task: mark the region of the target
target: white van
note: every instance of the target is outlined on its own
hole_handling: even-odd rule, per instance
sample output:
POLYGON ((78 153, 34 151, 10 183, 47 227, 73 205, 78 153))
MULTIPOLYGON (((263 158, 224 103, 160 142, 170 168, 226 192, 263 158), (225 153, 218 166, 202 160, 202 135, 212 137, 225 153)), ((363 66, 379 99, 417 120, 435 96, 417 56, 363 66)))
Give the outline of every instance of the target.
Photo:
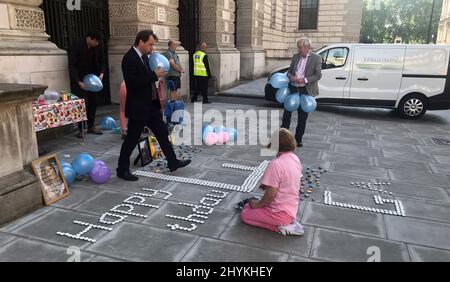
MULTIPOLYGON (((450 46, 444 45, 400 45, 378 44, 334 44, 320 49, 315 52, 322 57, 323 63, 322 78, 319 83, 319 96, 316 97, 319 104, 328 104, 364 107, 396 108, 404 118, 416 119, 422 117, 427 110, 437 110, 450 109, 450 91, 449 76, 450 46)), ((266 99, 274 102, 275 90, 269 84, 266 88, 266 99)), ((287 71, 286 67, 275 72, 287 71)))

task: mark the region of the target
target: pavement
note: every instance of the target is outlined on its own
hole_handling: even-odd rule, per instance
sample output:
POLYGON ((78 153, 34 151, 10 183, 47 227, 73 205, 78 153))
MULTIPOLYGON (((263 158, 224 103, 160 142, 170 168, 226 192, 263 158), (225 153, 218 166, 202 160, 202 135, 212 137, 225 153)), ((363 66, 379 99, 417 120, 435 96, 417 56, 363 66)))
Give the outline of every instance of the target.
POLYGON ((224 91, 219 92, 218 95, 221 96, 239 97, 258 98, 264 98, 265 94, 264 93, 264 89, 267 82, 267 77, 262 78, 251 81, 246 81, 242 83, 237 86, 224 91))
MULTIPOLYGON (((450 261, 450 146, 434 144, 432 137, 450 138, 450 116, 447 111, 428 113, 422 120, 412 121, 401 119, 390 110, 329 107, 321 107, 310 116, 304 141, 305 147, 295 151, 305 168, 328 170, 320 177, 320 186, 314 188, 308 198, 302 197, 297 217, 305 227, 305 235, 301 237, 287 237, 243 224, 233 206, 241 200, 250 197, 248 193, 222 190, 228 194, 213 204, 213 211, 204 218, 194 218, 205 222, 193 231, 172 230, 166 226, 176 224, 190 228, 193 223, 166 217, 170 215, 186 217, 217 189, 208 187, 143 177, 136 183, 127 183, 114 177, 105 185, 96 185, 86 178, 70 187, 70 196, 48 207, 43 208, 0 229, 0 261, 72 261, 79 251, 81 261, 147 261, 184 262, 207 261, 232 262, 249 261, 253 262, 370 261, 450 261), (95 243, 59 236, 56 232, 78 233, 87 227, 73 223, 77 221, 106 226, 98 220, 110 210, 120 210, 134 193, 155 194, 145 202, 159 207, 152 208, 134 203, 132 212, 145 217, 129 216, 111 227, 110 231, 93 228, 82 235, 96 239, 95 243), (404 209, 405 217, 334 206, 325 203, 324 191, 329 192, 335 202, 363 207, 396 210, 392 204, 377 205, 374 200, 375 195, 400 202, 404 209), (368 183, 385 183, 384 189, 391 193, 386 195, 361 187, 368 183), (159 194, 144 192, 143 188, 159 190, 159 194), (179 205, 180 201, 192 206, 179 205)), ((271 159, 259 156, 260 146, 194 146, 201 151, 192 155, 193 164, 172 175, 239 185, 249 176, 249 172, 222 167, 225 162, 257 167, 262 161, 271 159)), ((72 135, 40 144, 58 154, 61 160, 69 160, 81 152, 86 152, 103 161, 114 171, 116 167, 121 143, 120 136, 110 133, 100 136, 88 135, 84 146, 72 135)), ((212 97, 213 103, 204 109, 279 110, 281 115, 281 109, 260 99, 212 97)), ((120 217, 110 218, 104 217, 103 221, 120 221, 120 217)), ((262 195, 260 191, 254 190, 251 195, 262 195)), ((193 111, 190 103, 186 110, 193 111)))

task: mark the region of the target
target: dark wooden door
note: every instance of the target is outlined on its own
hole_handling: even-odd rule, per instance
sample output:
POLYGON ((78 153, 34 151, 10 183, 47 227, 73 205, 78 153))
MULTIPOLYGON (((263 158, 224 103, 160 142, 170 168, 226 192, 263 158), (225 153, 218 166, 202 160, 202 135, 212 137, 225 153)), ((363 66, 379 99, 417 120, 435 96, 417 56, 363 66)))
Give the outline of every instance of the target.
POLYGON ((191 92, 194 88, 193 75, 193 61, 192 57, 196 50, 196 46, 200 39, 199 36, 199 27, 200 23, 199 12, 199 0, 179 0, 179 23, 180 41, 182 46, 189 52, 190 72, 190 86, 191 92))

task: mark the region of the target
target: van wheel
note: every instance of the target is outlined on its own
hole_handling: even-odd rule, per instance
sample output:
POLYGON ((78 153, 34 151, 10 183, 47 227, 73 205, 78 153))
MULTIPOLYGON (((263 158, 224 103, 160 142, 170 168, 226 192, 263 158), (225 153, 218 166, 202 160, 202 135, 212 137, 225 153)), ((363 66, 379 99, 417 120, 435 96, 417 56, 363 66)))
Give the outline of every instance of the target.
POLYGON ((401 116, 408 119, 418 119, 422 117, 423 117, 427 110, 427 102, 425 97, 421 95, 416 94, 412 94, 403 98, 400 103, 398 107, 398 110, 401 116))

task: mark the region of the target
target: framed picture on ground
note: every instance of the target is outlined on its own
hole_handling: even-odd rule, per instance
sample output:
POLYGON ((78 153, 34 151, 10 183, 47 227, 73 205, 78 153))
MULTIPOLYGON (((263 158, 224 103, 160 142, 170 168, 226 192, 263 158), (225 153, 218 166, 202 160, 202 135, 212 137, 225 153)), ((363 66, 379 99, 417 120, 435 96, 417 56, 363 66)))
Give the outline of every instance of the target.
POLYGON ((70 193, 61 168, 60 163, 56 155, 53 154, 43 157, 32 162, 32 168, 35 174, 38 178, 41 186, 44 202, 48 206, 68 196, 70 193))
POLYGON ((141 162, 142 167, 144 167, 150 164, 153 160, 151 150, 149 137, 146 136, 146 137, 140 139, 138 145, 139 151, 139 155, 141 162))

